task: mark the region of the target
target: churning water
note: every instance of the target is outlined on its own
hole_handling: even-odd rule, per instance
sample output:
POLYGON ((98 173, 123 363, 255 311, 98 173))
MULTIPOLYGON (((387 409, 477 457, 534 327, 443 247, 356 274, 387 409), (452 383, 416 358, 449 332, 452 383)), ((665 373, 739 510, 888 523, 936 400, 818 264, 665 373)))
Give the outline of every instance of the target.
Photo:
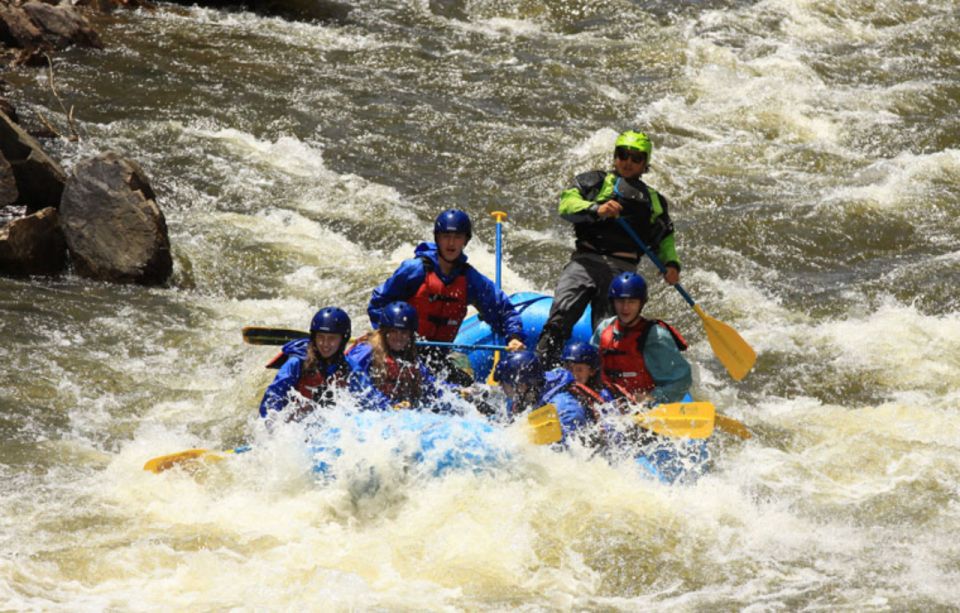
MULTIPOLYGON (((960 285, 960 4, 955 1, 815 0, 701 1, 360 0, 346 18, 321 24, 170 6, 101 18, 105 51, 73 50, 55 60, 56 89, 78 118, 82 141, 46 143, 65 167, 110 148, 144 166, 166 215, 177 263, 168 288, 117 287, 74 278, 0 281, 0 609, 231 609, 741 609, 948 610, 960 601, 960 285), (316 308, 333 303, 347 309, 362 332, 368 294, 429 233, 435 213, 454 206, 470 211, 478 225, 467 255, 483 273, 494 275, 492 210, 506 210, 504 289, 550 291, 572 248, 571 229, 555 215, 558 195, 575 173, 608 165, 614 135, 629 126, 651 133, 655 146, 649 182, 670 198, 687 288, 708 313, 734 327, 760 354, 755 370, 741 383, 732 382, 710 350, 699 319, 671 289, 655 281, 649 312, 675 322, 692 342, 700 377, 693 394, 752 427, 752 441, 716 436, 713 471, 695 484, 671 488, 642 479, 631 467, 516 445, 515 432, 503 433, 514 460, 497 470, 430 478, 398 469, 385 448, 356 453, 355 478, 317 484, 297 432, 267 436, 255 413, 273 351, 240 343, 242 325, 304 326, 316 308), (156 475, 140 470, 147 458, 195 446, 227 449, 247 441, 255 448, 194 476, 178 470, 156 475), (378 483, 358 477, 373 467, 378 483)), ((67 124, 43 71, 20 69, 8 75, 20 113, 67 124)))

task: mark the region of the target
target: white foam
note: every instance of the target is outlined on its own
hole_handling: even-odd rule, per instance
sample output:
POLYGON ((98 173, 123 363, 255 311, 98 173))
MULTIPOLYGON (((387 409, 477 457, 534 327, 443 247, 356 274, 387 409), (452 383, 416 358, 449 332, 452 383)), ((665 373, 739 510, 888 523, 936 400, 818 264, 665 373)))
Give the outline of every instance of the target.
POLYGON ((280 136, 274 141, 261 140, 246 132, 230 128, 217 129, 213 130, 190 126, 185 129, 185 134, 203 139, 217 142, 235 154, 257 163, 284 171, 294 176, 304 178, 325 177, 333 174, 323 165, 322 150, 289 136, 280 136))
POLYGON ((383 46, 383 42, 374 36, 329 25, 301 20, 291 20, 280 17, 269 17, 245 11, 227 11, 194 6, 186 9, 147 11, 140 11, 140 19, 150 19, 174 30, 178 28, 202 29, 208 31, 210 36, 220 36, 223 40, 222 45, 240 44, 250 36, 269 38, 275 44, 282 44, 284 48, 315 50, 339 50, 358 51, 374 49, 383 46))
MULTIPOLYGON (((940 201, 952 205, 942 212, 952 216, 960 201, 953 193, 954 186, 960 183, 960 149, 947 149, 942 151, 920 154, 904 151, 889 159, 879 159, 850 176, 847 183, 838 186, 828 193, 820 208, 833 208, 839 203, 854 203, 868 206, 877 210, 902 210, 912 208, 917 201, 925 202, 926 209, 940 201)), ((924 217, 912 218, 921 224, 924 217)))
POLYGON ((822 342, 833 346, 838 352, 832 360, 838 369, 851 369, 860 371, 885 388, 900 389, 922 389, 934 393, 960 387, 960 314, 924 315, 913 306, 888 301, 876 311, 860 317, 821 323, 806 335, 814 343, 822 342))
POLYGON ((543 25, 534 20, 500 17, 475 20, 463 23, 463 29, 496 38, 507 37, 512 38, 522 36, 532 36, 544 33, 543 25))

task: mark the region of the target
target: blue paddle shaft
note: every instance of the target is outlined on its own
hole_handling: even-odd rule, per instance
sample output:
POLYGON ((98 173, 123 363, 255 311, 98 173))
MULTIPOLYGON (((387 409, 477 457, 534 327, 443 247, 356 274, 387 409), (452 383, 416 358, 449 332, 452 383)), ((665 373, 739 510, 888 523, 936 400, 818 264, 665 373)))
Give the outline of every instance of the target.
MULTIPOLYGON (((501 281, 502 257, 502 223, 499 216, 497 217, 495 239, 495 257, 496 261, 495 268, 495 284, 498 294, 500 291, 502 286, 501 281)), ((495 342, 500 343, 502 340, 499 334, 494 335, 495 342)))
MULTIPOLYGON (((640 238, 624 219, 618 217, 617 222, 624 230, 644 252, 660 271, 662 273, 666 274, 666 268, 655 254, 640 238)), ((691 307, 695 305, 695 301, 678 282, 674 287, 691 307)))
POLYGON ((506 347, 502 345, 486 344, 465 344, 449 342, 433 341, 416 341, 415 345, 422 347, 437 347, 454 348, 473 349, 499 351, 506 350, 506 347))
POLYGON ((497 289, 500 290, 502 286, 501 281, 502 246, 502 224, 498 221, 496 225, 496 232, 495 255, 496 259, 495 274, 495 284, 497 289))

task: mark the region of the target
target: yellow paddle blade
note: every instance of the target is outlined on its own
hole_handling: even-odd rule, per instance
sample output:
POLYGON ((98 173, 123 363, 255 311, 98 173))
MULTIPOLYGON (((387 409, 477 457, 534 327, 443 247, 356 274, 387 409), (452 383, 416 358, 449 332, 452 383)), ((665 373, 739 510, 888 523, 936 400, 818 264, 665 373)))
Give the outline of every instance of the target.
POLYGON ((739 381, 743 379, 756 362, 756 353, 736 331, 728 325, 713 318, 706 314, 700 306, 695 304, 693 308, 702 320, 707 334, 708 340, 715 354, 735 381, 739 381))
POLYGON ((192 449, 184 451, 154 458, 146 462, 143 469, 155 473, 159 473, 196 460, 201 460, 207 463, 219 462, 224 459, 222 454, 205 449, 192 449))
POLYGON ((528 437, 531 443, 538 445, 545 445, 554 443, 560 441, 563 435, 559 419, 555 405, 551 404, 547 404, 528 413, 528 437))
POLYGON ((716 413, 715 420, 715 424, 717 428, 725 432, 733 435, 745 440, 752 438, 752 434, 745 424, 733 418, 716 413))
POLYGON ((708 402, 695 402, 691 403, 675 403, 658 405, 649 411, 632 416, 637 424, 658 434, 669 436, 696 439, 708 438, 713 432, 715 421, 715 408, 713 404, 708 402))

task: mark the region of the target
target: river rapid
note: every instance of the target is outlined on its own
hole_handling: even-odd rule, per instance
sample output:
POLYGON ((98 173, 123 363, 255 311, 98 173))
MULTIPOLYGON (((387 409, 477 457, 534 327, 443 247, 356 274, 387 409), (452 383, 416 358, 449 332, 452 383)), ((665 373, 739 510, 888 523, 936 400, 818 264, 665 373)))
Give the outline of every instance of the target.
MULTIPOLYGON (((343 19, 318 24, 171 5, 99 18, 105 51, 71 50, 55 58, 55 87, 77 118, 81 141, 44 143, 65 168, 109 148, 142 164, 170 228, 176 270, 168 288, 117 287, 74 277, 0 280, 0 610, 358 610, 957 610, 960 597, 960 183, 960 3, 823 0, 555 0, 360 0, 343 19), (493 210, 506 210, 504 289, 550 292, 572 248, 572 230, 555 212, 559 193, 579 171, 608 167, 615 133, 630 126, 645 130, 654 139, 653 169, 645 178, 671 201, 686 288, 710 315, 734 327, 759 353, 757 365, 743 382, 732 381, 712 353, 698 316, 646 266, 653 292, 646 313, 672 321, 687 335, 699 374, 693 393, 750 426, 753 440, 715 435, 712 471, 694 484, 671 487, 645 480, 631 466, 519 445, 514 430, 502 435, 517 457, 499 470, 431 478, 396 467, 387 448, 359 451, 348 461, 357 475, 372 467, 380 478, 317 483, 297 432, 267 436, 255 408, 273 372, 262 367, 275 351, 241 344, 240 329, 247 324, 302 328, 320 305, 341 305, 363 332, 368 294, 429 234, 437 211, 455 206, 471 212, 477 229, 467 250, 471 263, 492 278, 495 264, 493 210), (191 447, 230 448, 245 442, 255 449, 198 473, 142 471, 146 459, 191 447)), ((6 74, 20 113, 67 125, 44 70, 20 68, 6 74)))

